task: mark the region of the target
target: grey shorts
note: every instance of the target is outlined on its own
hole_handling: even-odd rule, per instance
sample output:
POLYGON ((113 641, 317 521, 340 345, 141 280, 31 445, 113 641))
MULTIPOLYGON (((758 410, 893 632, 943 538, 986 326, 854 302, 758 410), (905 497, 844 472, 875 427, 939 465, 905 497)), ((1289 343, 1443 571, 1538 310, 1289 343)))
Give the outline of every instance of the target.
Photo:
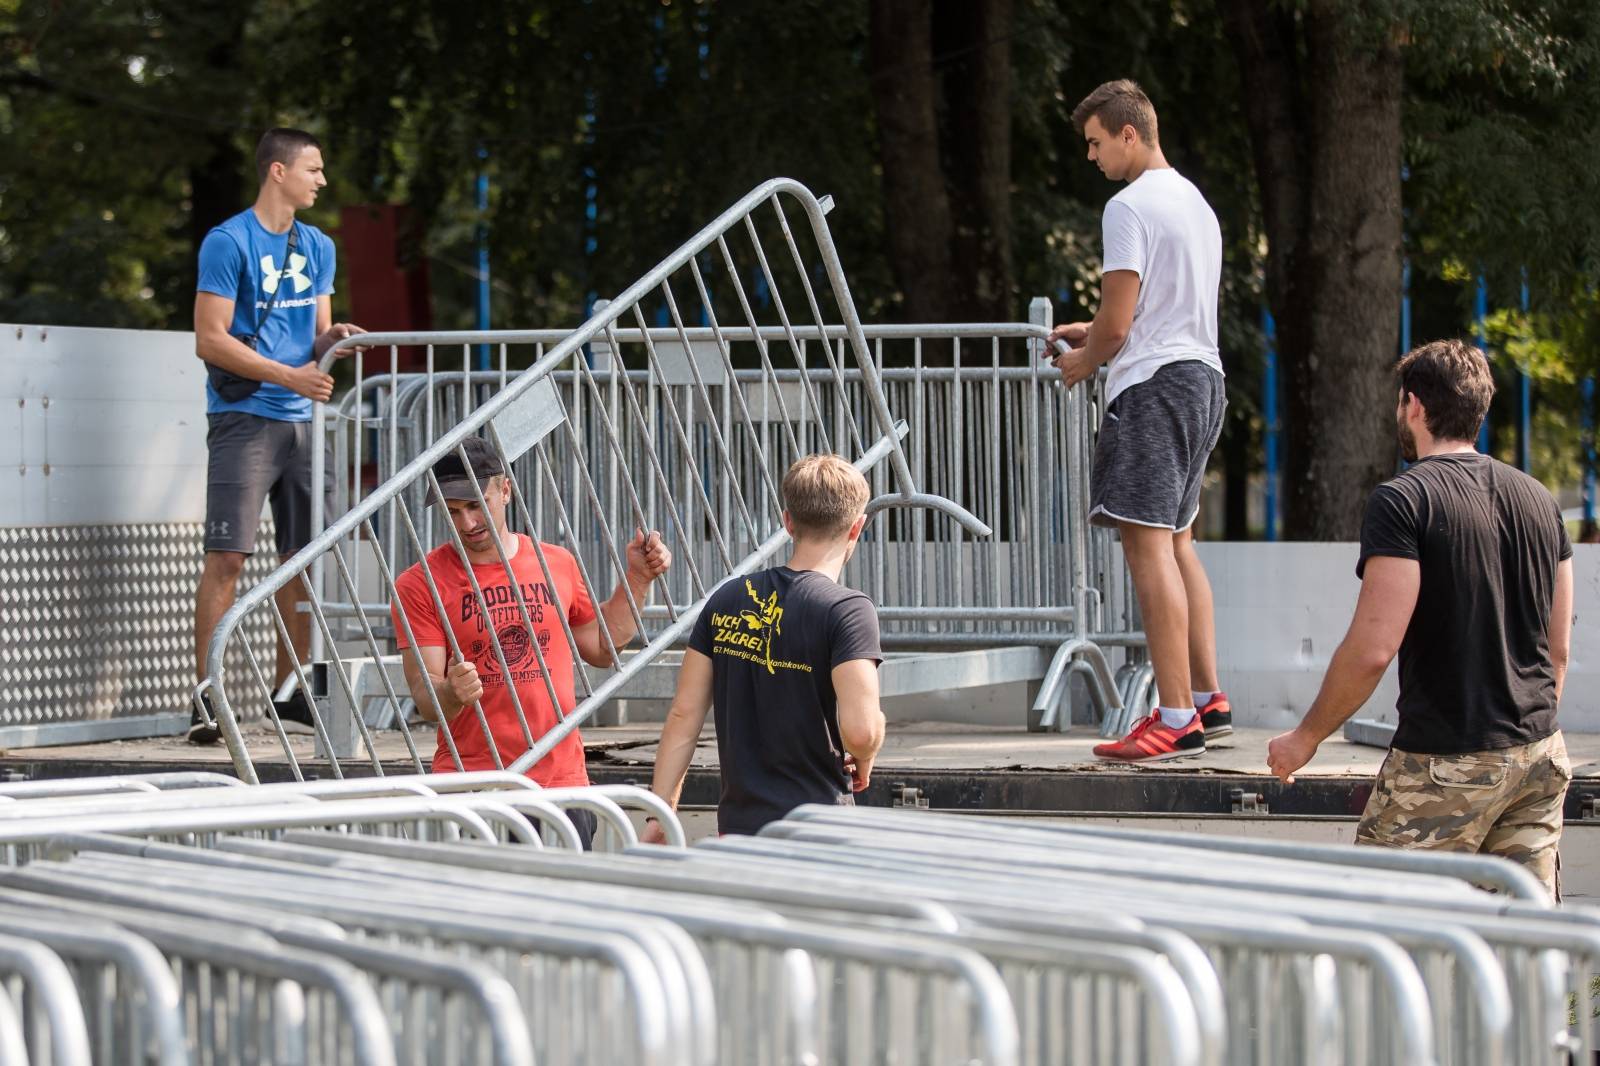
MULTIPOLYGON (((252 554, 263 505, 270 498, 279 556, 291 555, 309 542, 311 525, 311 423, 282 421, 242 412, 208 414, 208 473, 204 550, 252 554)), ((331 461, 324 466, 328 482, 332 477, 331 461)))
POLYGON ((1153 377, 1120 393, 1106 411, 1097 442, 1091 476, 1091 523, 1112 528, 1123 522, 1180 531, 1189 527, 1197 517, 1200 493, 1208 459, 1220 437, 1226 403, 1224 376, 1202 362, 1190 360, 1163 366, 1153 377))

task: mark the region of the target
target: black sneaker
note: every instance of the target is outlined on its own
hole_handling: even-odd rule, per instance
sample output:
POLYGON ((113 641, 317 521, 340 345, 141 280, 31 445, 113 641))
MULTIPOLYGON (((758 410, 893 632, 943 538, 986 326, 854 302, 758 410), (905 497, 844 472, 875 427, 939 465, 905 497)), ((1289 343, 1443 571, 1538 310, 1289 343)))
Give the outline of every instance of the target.
POLYGON ((286 734, 315 734, 314 719, 310 703, 303 690, 297 689, 289 699, 273 702, 274 710, 286 734))
POLYGON ((203 695, 201 699, 206 703, 206 709, 210 714, 210 721, 206 720, 198 707, 192 707, 190 723, 186 736, 187 742, 197 746, 211 746, 220 742, 220 730, 216 722, 216 716, 208 697, 203 695))
POLYGON ((1231 706, 1225 693, 1220 691, 1213 694, 1210 700, 1198 710, 1199 716, 1202 723, 1205 738, 1208 744, 1233 733, 1231 706))

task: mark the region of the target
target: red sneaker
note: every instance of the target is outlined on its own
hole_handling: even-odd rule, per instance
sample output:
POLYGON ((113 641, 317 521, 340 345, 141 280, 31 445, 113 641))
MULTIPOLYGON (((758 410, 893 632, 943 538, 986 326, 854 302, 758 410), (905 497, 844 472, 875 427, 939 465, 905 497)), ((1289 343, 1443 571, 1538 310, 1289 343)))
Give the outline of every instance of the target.
POLYGON ((1209 743, 1215 740, 1232 734, 1233 730, 1231 711, 1231 706, 1225 693, 1219 691, 1214 693, 1209 701, 1199 709, 1199 717, 1202 723, 1205 739, 1209 743))
POLYGON ((1198 713, 1184 728, 1176 729, 1165 726, 1158 711, 1137 722, 1128 735, 1119 741, 1094 746, 1093 754, 1100 759, 1119 762, 1150 762, 1202 754, 1206 749, 1204 730, 1198 713))

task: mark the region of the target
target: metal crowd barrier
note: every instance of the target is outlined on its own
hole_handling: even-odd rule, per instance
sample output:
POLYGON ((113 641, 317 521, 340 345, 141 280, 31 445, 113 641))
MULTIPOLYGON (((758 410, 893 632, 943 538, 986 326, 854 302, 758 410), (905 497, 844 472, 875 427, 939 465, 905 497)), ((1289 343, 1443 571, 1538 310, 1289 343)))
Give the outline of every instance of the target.
MULTIPOLYGON (((923 489, 966 501, 994 535, 974 540, 952 525, 892 512, 869 527, 846 578, 876 599, 887 648, 1042 649, 1055 663, 1032 720, 1036 728, 1064 728, 1071 713, 1061 714, 1072 676, 1081 674, 1108 729, 1122 729, 1124 693, 1132 694, 1143 638, 1126 608, 1132 599, 1114 538, 1084 522, 1099 382, 1065 391, 1041 354, 1053 312, 1044 298, 1033 301, 1030 323, 866 326, 862 329, 891 409, 908 415, 906 454, 923 489), (1102 647, 1131 648, 1130 665, 1114 678, 1102 647)), ((664 329, 617 331, 619 341, 680 354, 681 361, 656 369, 620 370, 606 349, 596 364, 614 410, 622 383, 639 395, 649 425, 666 424, 673 409, 688 424, 712 410, 722 440, 745 441, 734 398, 740 397, 765 449, 784 451, 782 395, 808 396, 837 423, 839 410, 865 410, 870 378, 848 366, 844 327, 722 328, 720 339, 736 363, 757 363, 756 346, 796 338, 803 348, 822 349, 841 370, 726 369, 705 355, 718 339, 704 328, 664 329), (705 407, 685 367, 703 361, 705 407)), ((459 345, 461 370, 442 368, 457 355, 451 347, 424 345, 425 370, 361 377, 332 412, 335 513, 361 502, 368 460, 382 485, 431 444, 437 435, 514 383, 522 372, 509 368, 513 352, 525 347, 536 363, 564 333, 541 330, 495 346, 500 368, 474 371, 474 345, 459 345)), ((327 590, 323 607, 351 655, 361 654, 358 611, 384 636, 389 619, 385 588, 360 605, 336 589, 327 590)), ((557 474, 559 484, 577 490, 580 460, 592 471, 608 468, 607 442, 593 435, 557 474)), ((662 582, 677 608, 655 607, 641 613, 657 629, 693 599, 686 570, 662 582)), ((588 396, 583 372, 557 371, 550 376, 568 411, 583 411, 588 396)), ((382 515, 390 567, 409 566, 418 556, 407 538, 397 536, 392 516, 382 515)), ((521 491, 537 510, 533 526, 551 529, 561 518, 531 477, 521 491)), ((716 568, 716 545, 706 541, 680 546, 701 571, 716 568)), ((580 532, 583 557, 598 567, 609 547, 593 528, 580 532)), ((711 457, 687 471, 668 470, 681 496, 694 503, 694 479, 711 457)), ((630 501, 622 494, 603 502, 610 527, 626 525, 630 501)), ((629 425, 622 426, 624 452, 634 449, 629 425)), ((872 472, 875 492, 886 487, 883 471, 872 472)), ((398 366, 398 346, 390 345, 390 366, 398 366)), ((1147 703, 1151 677, 1140 674, 1147 703)), ((740 451, 741 470, 753 457, 740 451)))
POLYGON ((1144 922, 1186 935, 1207 949, 1227 989, 1230 1061, 1560 1063, 1598 1045, 1594 1022, 1600 910, 1552 905, 1520 866, 1492 858, 1159 834, 996 819, 807 807, 756 838, 708 842, 705 851, 736 853, 780 877, 825 863, 832 883, 847 890, 853 882, 883 892, 917 884, 923 894, 971 915, 963 898, 1027 928, 1042 914, 1063 910, 1093 921, 1132 911, 1144 922), (1304 1010, 1290 1010, 1262 969, 1321 993, 1301 998, 1304 1010), (1112 899, 1139 900, 1130 907, 1107 906, 1112 899), (1492 885, 1498 894, 1478 891, 1473 884, 1492 885), (1309 951, 1320 960, 1294 960, 1309 951))
MULTIPOLYGON (((780 179, 764 183, 546 353, 536 364, 438 438, 373 493, 358 501, 285 565, 243 595, 217 626, 195 705, 213 708, 241 779, 258 779, 239 721, 247 705, 261 708, 272 722, 295 777, 304 776, 299 759, 271 704, 274 689, 258 660, 249 659, 258 683, 252 692, 228 692, 221 665, 251 617, 265 613, 283 638, 289 633, 273 594, 293 582, 307 592, 314 640, 322 650, 338 646, 325 602, 362 603, 361 558, 370 556, 386 601, 394 598, 399 542, 423 556, 431 547, 419 531, 420 503, 436 485, 430 467, 472 435, 483 434, 511 471, 515 524, 531 534, 540 583, 508 582, 511 602, 488 604, 474 575, 467 607, 484 620, 485 661, 503 676, 522 673, 540 681, 559 723, 537 737, 513 685, 507 686, 527 747, 501 753, 480 705, 464 711, 481 728, 496 768, 527 771, 691 626, 694 613, 720 581, 766 566, 786 544, 777 483, 789 459, 813 451, 839 452, 867 472, 887 461, 883 492, 870 507, 928 509, 982 537, 990 529, 950 498, 921 493, 901 441, 909 429, 892 415, 825 222, 826 205, 797 183, 780 179), (554 603, 550 544, 570 553, 597 606, 619 588, 634 628, 646 630, 641 603, 626 583, 623 546, 636 529, 659 530, 676 552, 689 611, 678 612, 668 588, 660 593, 669 618, 639 652, 623 659, 604 620, 591 658, 608 665, 586 668, 564 604, 554 603), (707 374, 734 374, 725 321, 751 329, 763 379, 761 400, 781 412, 777 424, 756 421, 745 389, 728 390, 723 405, 736 433, 726 434, 707 386, 707 374), (693 405, 647 408, 623 370, 628 361, 662 375, 673 355, 660 349, 646 327, 660 311, 676 333, 693 405), (534 619, 553 607, 574 662, 574 698, 565 699, 534 634, 534 619), (829 343, 807 348, 795 331, 800 322, 821 329, 838 322, 863 385, 855 401, 847 399, 842 366, 829 343), (808 381, 809 359, 827 368, 836 386, 833 404, 824 409, 808 381), (771 309, 759 314, 742 280, 759 271, 771 309), (687 328, 705 326, 711 351, 696 356, 687 328), (551 374, 569 370, 582 385, 564 394, 551 374), (788 397, 779 371, 798 371, 797 387, 788 397), (769 343, 761 326, 776 325, 783 340, 769 343), (590 365, 599 346, 611 369, 590 365), (622 500, 624 523, 607 509, 622 500), (792 226, 785 204, 805 221, 792 226), (634 341, 619 331, 644 330, 634 341)), ((327 661, 328 689, 343 701, 343 713, 315 713, 316 750, 336 777, 350 759, 381 775, 385 756, 361 708, 356 668, 337 655, 327 661)), ((378 334, 359 338, 365 344, 520 342, 533 335, 507 334, 378 334)), ((421 770, 424 757, 403 714, 395 714, 395 755, 421 770)), ((386 652, 363 610, 355 610, 362 660, 381 664, 386 652)), ((377 669, 376 688, 396 712, 403 702, 388 670, 377 669)), ((448 617, 432 573, 421 571, 438 615, 448 617)), ((444 546, 466 556, 453 525, 441 521, 444 546)), ((446 765, 464 766, 448 730, 446 765)), ((295 682, 306 693, 321 691, 298 666, 295 682)), ((509 576, 508 547, 495 535, 495 553, 509 576)), ((430 689, 425 715, 442 718, 430 689)), ((452 657, 464 653, 446 627, 452 657)), ((314 439, 320 439, 321 407, 314 415, 314 439)))
MULTIPOLYGON (((587 853, 503 831, 452 841, 415 820, 421 802, 560 817, 578 801, 610 818, 615 805, 658 811, 629 788, 538 791, 514 774, 484 774, 478 790, 422 796, 456 774, 368 780, 397 794, 370 797, 354 781, 124 793, 121 813, 86 807, 84 796, 36 797, 4 805, 0 843, 35 845, 0 870, 0 1059, 9 1063, 197 1063, 682 1064, 931 1063, 935 1064, 1170 1063, 1185 1066, 1282 1063, 1495 1066, 1568 1063, 1592 1049, 1590 976, 1600 961, 1600 911, 1550 905, 1512 864, 1486 858, 1171 836, 1028 820, 806 806, 754 837, 724 837, 693 846, 639 847, 614 826, 616 852, 587 853), (228 829, 206 820, 205 795, 254 797, 254 805, 224 807, 228 829), (331 812, 321 822, 290 818, 310 809, 331 812)), ((679 842, 682 829, 668 812, 662 822, 679 842)))
MULTIPOLYGON (((885 607, 885 630, 894 638, 1007 635, 1053 647, 1070 635, 1075 579, 1071 572, 1068 486, 1081 480, 1071 465, 1079 459, 1071 429, 1085 390, 1062 391, 1052 370, 1037 357, 1048 326, 1017 324, 863 326, 890 409, 906 413, 910 430, 905 450, 912 470, 923 487, 963 497, 996 533, 984 541, 963 540, 956 529, 893 513, 867 532, 854 575, 885 607)), ((371 459, 381 485, 432 444, 442 429, 451 427, 520 378, 522 371, 438 371, 436 347, 428 345, 426 371, 366 378, 343 397, 334 416, 334 495, 336 512, 362 502, 363 440, 378 441, 371 459)), ((693 356, 705 363, 706 387, 721 438, 791 459, 778 399, 809 395, 834 424, 839 410, 867 411, 871 379, 849 366, 845 328, 794 327, 790 332, 809 351, 828 350, 840 373, 825 366, 806 370, 725 369, 706 360, 705 349, 717 342, 708 328, 685 329, 693 356), (733 399, 742 396, 758 436, 748 440, 733 399)), ((615 367, 608 357, 594 372, 608 390, 626 381, 652 422, 666 422, 671 407, 685 423, 700 419, 698 396, 679 365, 677 373, 615 367)), ((734 363, 756 363, 756 339, 769 346, 785 341, 784 329, 721 329, 734 363)), ((597 471, 607 468, 607 441, 595 437, 558 472, 560 484, 578 483, 577 461, 597 471)), ((568 370, 549 374, 568 411, 586 407, 585 374, 568 370)), ((678 330, 617 330, 618 340, 635 348, 648 336, 656 350, 682 351, 678 330)), ((419 558, 385 512, 386 556, 397 569, 419 558)), ((522 485, 524 497, 543 505, 533 524, 545 528, 557 525, 553 501, 541 499, 536 480, 522 485)), ((701 571, 715 569, 716 545, 705 540, 683 546, 701 571)), ((603 501, 607 524, 616 529, 629 521, 629 499, 621 496, 603 501)), ((566 333, 542 330, 527 346, 535 363, 566 333)), ((690 602, 692 589, 686 569, 666 581, 674 603, 690 602)), ((346 616, 356 607, 331 589, 324 608, 346 616)), ((585 531, 585 559, 605 551, 593 528, 585 531)), ((366 613, 387 621, 387 603, 368 603, 366 613)), ((635 444, 629 425, 622 426, 625 451, 635 444)), ((472 344, 460 349, 466 367, 474 358, 472 344)), ((873 471, 879 491, 888 487, 884 472, 873 471)), ((673 481, 693 498, 692 481, 673 481)), ((737 455, 743 470, 753 457, 748 451, 737 455)), ((515 346, 497 345, 503 362, 515 346)), ((429 514, 429 534, 440 527, 429 514)))
MULTIPOLYGON (((735 518, 731 487, 773 478, 808 439, 817 447, 853 413, 873 410, 868 390, 881 387, 892 409, 909 414, 906 459, 919 485, 946 497, 967 499, 994 535, 974 540, 960 525, 892 511, 870 525, 847 579, 875 596, 888 648, 1012 649, 1046 655, 1042 690, 1028 721, 1034 729, 1064 728, 1071 720, 1071 680, 1081 675, 1106 733, 1124 732, 1136 708, 1148 705, 1151 681, 1127 577, 1113 538, 1083 522, 1099 384, 1064 391, 1039 355, 1052 312, 1042 298, 1031 308, 1034 323, 862 327, 876 372, 848 367, 848 330, 841 326, 612 329, 592 367, 547 372, 552 394, 579 433, 549 442, 549 463, 516 471, 517 501, 532 511, 527 529, 569 531, 563 542, 590 573, 604 573, 616 556, 607 532, 631 527, 642 497, 617 481, 619 452, 636 468, 650 465, 653 444, 669 426, 698 427, 687 462, 656 467, 668 497, 677 499, 690 528, 735 518), (767 354, 786 342, 825 357, 826 367, 777 369, 767 354), (738 478, 718 483, 716 442, 727 442, 738 478), (611 356, 642 348, 655 355, 638 370, 611 356), (1104 649, 1123 648, 1127 663, 1114 676, 1104 649), (596 432, 590 409, 602 410, 609 431, 596 432), (589 508, 567 506, 588 494, 589 508)), ((384 723, 400 730, 414 769, 423 759, 406 726, 411 706, 390 650, 390 578, 450 535, 439 513, 423 506, 426 485, 419 478, 375 512, 365 539, 353 535, 342 547, 348 573, 319 584, 319 635, 349 678, 329 687, 338 721, 359 713, 367 730, 384 723)), ((460 343, 461 371, 438 369, 443 345, 427 344, 425 372, 360 377, 332 414, 334 512, 363 505, 366 450, 384 487, 453 427, 522 379, 507 361, 520 345, 539 368, 565 332, 535 331, 498 337, 499 370, 473 371, 473 344, 460 343)), ((692 611, 698 576, 719 571, 722 546, 711 537, 673 544, 679 566, 661 581, 665 603, 637 611, 642 631, 652 640, 692 611)), ((762 537, 781 536, 775 513, 756 511, 762 537)), ((874 468, 868 473, 881 503, 893 473, 874 468)), ((643 510, 658 510, 656 481, 644 482, 643 510)), ((292 770, 301 772, 287 736, 281 737, 292 770)), ((656 679, 650 692, 670 692, 670 679, 656 679)), ((398 344, 389 344, 391 366, 398 363, 398 344)), ((644 694, 634 683, 617 694, 644 694)))
POLYGON ((715 1062, 716 1024, 704 963, 688 934, 669 921, 594 914, 576 905, 524 899, 517 908, 474 905, 470 886, 454 892, 345 883, 310 865, 282 865, 241 877, 221 848, 270 841, 297 825, 313 825, 342 839, 421 841, 475 836, 479 846, 514 841, 535 854, 545 845, 527 819, 543 823, 548 844, 579 848, 566 810, 593 810, 605 827, 596 843, 628 846, 637 841, 626 809, 659 818, 671 839, 683 842, 682 829, 670 809, 644 790, 623 786, 541 791, 521 775, 497 772, 208 788, 183 775, 131 775, 67 789, 35 788, 8 804, 0 842, 10 866, 0 867, 0 1062, 84 1064, 421 1064, 640 1063, 693 1066, 715 1062))

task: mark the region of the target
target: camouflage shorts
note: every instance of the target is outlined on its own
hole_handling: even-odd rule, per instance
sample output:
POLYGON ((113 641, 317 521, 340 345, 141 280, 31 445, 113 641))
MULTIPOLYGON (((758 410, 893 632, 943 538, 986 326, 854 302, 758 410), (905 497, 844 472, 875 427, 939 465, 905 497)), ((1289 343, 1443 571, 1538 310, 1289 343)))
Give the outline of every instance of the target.
POLYGON ((1563 803, 1572 774, 1562 734, 1558 731, 1545 739, 1512 748, 1453 755, 1424 755, 1391 749, 1384 762, 1356 832, 1357 844, 1486 853, 1505 857, 1526 866, 1558 899, 1558 851, 1563 823, 1563 803))

